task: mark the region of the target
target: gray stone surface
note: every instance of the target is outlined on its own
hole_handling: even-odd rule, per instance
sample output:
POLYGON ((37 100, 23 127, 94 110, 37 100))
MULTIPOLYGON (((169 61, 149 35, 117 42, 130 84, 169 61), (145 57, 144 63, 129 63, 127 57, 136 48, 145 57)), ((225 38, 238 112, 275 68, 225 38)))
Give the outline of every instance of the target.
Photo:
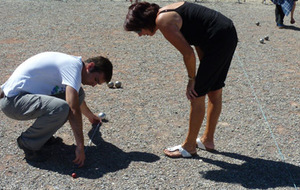
MULTIPOLYGON (((95 88, 85 87, 88 104, 95 113, 106 112, 109 121, 103 124, 92 145, 87 148, 87 158, 85 166, 79 169, 74 167, 71 162, 74 157, 74 141, 69 123, 65 125, 55 134, 63 139, 63 143, 52 150, 51 157, 46 163, 28 163, 23 158, 23 153, 16 145, 17 138, 33 121, 15 121, 8 118, 0 111, 0 189, 294 189, 300 186, 300 121, 300 73, 299 36, 300 8, 295 11, 296 25, 280 30, 275 27, 274 4, 263 5, 258 1, 250 1, 239 3, 231 1, 203 1, 199 3, 219 11, 233 20, 238 32, 239 42, 224 89, 223 108, 215 136, 217 153, 211 153, 199 150, 196 159, 171 159, 164 156, 162 150, 166 147, 182 143, 187 132, 189 111, 189 103, 185 96, 186 79, 187 75, 181 56, 174 47, 167 42, 159 32, 154 37, 139 37, 134 33, 125 32, 122 26, 130 2, 123 1, 71 0, 62 1, 48 0, 0 0, 0 65, 0 84, 4 83, 9 76, 20 63, 29 57, 43 51, 58 51, 81 56, 85 59, 92 56, 101 55, 107 56, 114 64, 114 72, 113 81, 122 81, 122 89, 111 89, 104 85, 95 88), (258 40, 269 34, 270 40, 262 44, 258 40), (79 178, 74 179, 70 176, 74 171, 79 178)), ((86 145, 93 131, 88 120, 84 117, 84 132, 86 145)), ((162 6, 172 2, 154 1, 162 6)), ((289 17, 284 22, 289 25, 289 17)), ((200 135, 205 127, 204 123, 200 135)))

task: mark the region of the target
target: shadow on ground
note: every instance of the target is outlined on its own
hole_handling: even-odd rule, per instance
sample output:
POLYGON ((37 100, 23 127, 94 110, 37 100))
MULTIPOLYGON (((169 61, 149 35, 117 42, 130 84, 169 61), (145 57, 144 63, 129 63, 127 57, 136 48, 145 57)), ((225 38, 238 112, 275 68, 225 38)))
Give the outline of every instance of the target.
POLYGON ((154 154, 143 152, 125 152, 120 149, 114 145, 103 140, 100 133, 94 126, 89 133, 88 132, 89 137, 94 136, 92 142, 97 146, 87 146, 86 151, 86 157, 85 166, 81 168, 76 167, 71 163, 74 158, 75 145, 67 145, 62 142, 51 147, 51 157, 45 162, 39 163, 27 161, 29 165, 42 169, 57 172, 66 175, 70 175, 75 171, 78 177, 93 179, 99 178, 108 173, 113 172, 127 168, 131 162, 135 161, 138 162, 146 162, 150 163, 158 161, 160 158, 154 154))
POLYGON ((223 161, 215 160, 207 158, 201 158, 204 162, 212 164, 217 166, 221 168, 220 170, 212 170, 205 172, 200 172, 204 179, 219 182, 241 184, 243 187, 251 189, 263 189, 281 187, 294 187, 295 184, 298 188, 300 184, 300 167, 282 162, 261 159, 259 158, 253 158, 246 156, 234 153, 224 152, 215 152, 217 154, 239 160, 243 162, 242 164, 238 164, 228 163, 223 161))
POLYGON ((300 28, 295 26, 287 25, 285 25, 284 29, 292 30, 296 31, 300 31, 300 28))

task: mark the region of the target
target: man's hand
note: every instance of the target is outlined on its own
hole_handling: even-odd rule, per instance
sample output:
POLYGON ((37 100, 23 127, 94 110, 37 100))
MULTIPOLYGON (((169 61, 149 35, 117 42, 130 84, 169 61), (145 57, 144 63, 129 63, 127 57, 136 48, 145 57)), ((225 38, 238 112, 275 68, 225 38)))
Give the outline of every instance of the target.
POLYGON ((102 123, 102 119, 97 116, 93 114, 92 115, 91 114, 89 118, 88 118, 91 123, 94 124, 102 123))
POLYGON ((82 167, 84 165, 85 157, 84 146, 77 146, 75 152, 76 157, 73 161, 74 164, 78 165, 78 167, 82 167))

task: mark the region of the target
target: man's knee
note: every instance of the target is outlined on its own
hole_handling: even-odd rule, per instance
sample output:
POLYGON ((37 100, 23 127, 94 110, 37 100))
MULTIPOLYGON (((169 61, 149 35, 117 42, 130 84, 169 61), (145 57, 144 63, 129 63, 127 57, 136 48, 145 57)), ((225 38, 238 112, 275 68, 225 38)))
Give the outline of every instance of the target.
POLYGON ((70 108, 67 102, 66 101, 62 101, 57 105, 56 109, 53 110, 52 113, 49 114, 51 114, 59 116, 59 118, 62 118, 60 119, 66 121, 68 117, 70 109, 70 108))

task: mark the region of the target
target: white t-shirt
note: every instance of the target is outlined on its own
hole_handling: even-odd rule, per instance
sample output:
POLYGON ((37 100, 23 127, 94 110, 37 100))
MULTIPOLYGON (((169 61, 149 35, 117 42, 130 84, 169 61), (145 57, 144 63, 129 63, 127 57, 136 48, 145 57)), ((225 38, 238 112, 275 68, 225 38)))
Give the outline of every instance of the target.
POLYGON ((20 65, 17 68, 10 77, 1 87, 7 97, 12 97, 17 95, 23 92, 27 92, 32 94, 36 94, 53 95, 60 93, 65 92, 66 86, 70 86, 79 92, 81 84, 81 73, 83 66, 82 62, 81 57, 77 57, 57 52, 45 52, 36 55, 28 59, 20 65))

